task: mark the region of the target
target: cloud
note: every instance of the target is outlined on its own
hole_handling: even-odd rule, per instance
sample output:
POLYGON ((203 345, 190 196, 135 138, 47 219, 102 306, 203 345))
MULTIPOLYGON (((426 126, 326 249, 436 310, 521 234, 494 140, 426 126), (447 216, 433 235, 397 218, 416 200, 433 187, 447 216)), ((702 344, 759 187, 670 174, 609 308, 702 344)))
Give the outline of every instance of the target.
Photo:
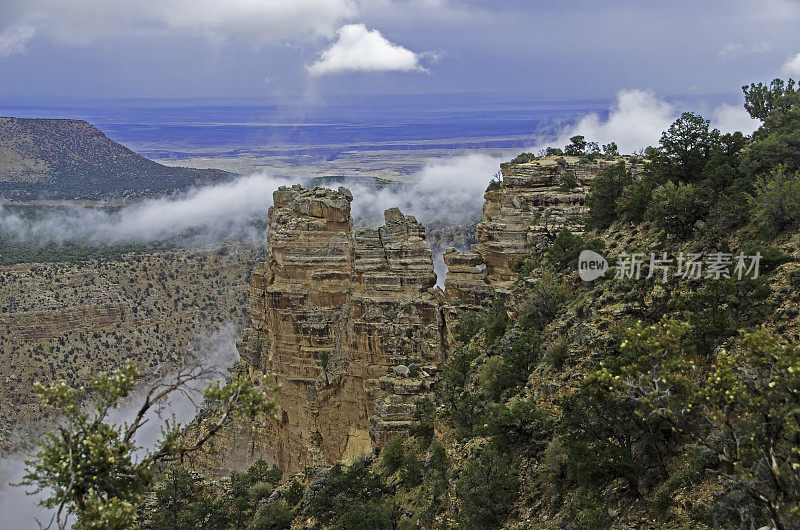
POLYGON ((337 41, 327 49, 322 52, 316 62, 308 67, 308 72, 313 76, 359 71, 366 72, 397 71, 406 72, 416 70, 422 70, 417 54, 399 45, 394 44, 388 40, 377 30, 368 30, 364 24, 349 24, 339 29, 337 41))
POLYGON ((7 0, 0 8, 0 19, 10 25, 3 29, 0 25, 0 57, 5 48, 16 54, 24 50, 24 43, 36 33, 49 37, 58 43, 72 45, 87 45, 99 39, 113 39, 128 36, 139 38, 161 34, 177 34, 199 35, 217 43, 226 39, 242 39, 258 46, 268 42, 298 41, 332 37, 337 27, 358 14, 358 7, 355 0, 230 0, 223 2, 212 0, 141 0, 134 2, 123 0, 73 0, 69 2, 58 0, 7 0))
POLYGON ((265 219, 267 208, 271 204, 273 189, 291 182, 264 174, 259 174, 240 178, 231 182, 197 188, 175 196, 145 200, 113 212, 97 208, 71 207, 35 219, 23 218, 0 206, 0 231, 12 234, 20 241, 37 244, 61 243, 71 241, 94 244, 143 243, 168 240, 191 234, 191 242, 210 243, 244 237, 254 240, 259 237, 252 221, 265 219))
POLYGON ((351 0, 229 0, 222 2, 218 0, 179 0, 163 4, 163 20, 172 28, 183 29, 218 37, 235 36, 245 36, 259 44, 270 41, 281 40, 300 40, 309 36, 331 37, 339 23, 357 14, 357 7, 351 0))
POLYGON ((750 55, 761 54, 769 52, 772 48, 771 42, 761 42, 750 46, 746 46, 740 42, 738 43, 727 43, 719 52, 719 57, 726 59, 730 59, 742 57, 750 55))
POLYGON ((483 154, 468 154, 429 162, 406 183, 381 189, 350 183, 344 183, 353 193, 352 211, 354 216, 364 224, 375 226, 383 225, 383 211, 392 207, 399 207, 403 213, 415 216, 424 226, 469 224, 481 215, 485 189, 505 157, 496 157, 483 154))
MULTIPOLYGON (((162 198, 148 199, 112 212, 99 208, 65 207, 37 218, 22 217, 0 204, 0 232, 11 235, 21 242, 44 245, 53 243, 76 242, 91 244, 145 243, 170 240, 186 244, 211 244, 243 238, 259 242, 264 234, 255 228, 255 221, 265 221, 275 188, 296 183, 296 179, 277 178, 263 173, 239 178, 230 182, 196 188, 184 193, 162 198)), ((457 224, 468 223, 481 213, 484 189, 504 159, 480 154, 471 154, 429 162, 406 183, 380 189, 369 186, 344 182, 354 193, 353 214, 361 223, 379 227, 383 222, 383 210, 397 206, 408 214, 416 215, 422 223, 457 224)))
POLYGON ((711 126, 718 129, 724 133, 740 131, 747 135, 751 134, 762 125, 760 120, 753 119, 742 106, 723 104, 712 111, 711 122, 711 126))
POLYGON ((786 60, 782 67, 782 72, 786 74, 791 75, 800 76, 800 52, 791 57, 786 60))
POLYGON ((566 144, 571 136, 578 134, 585 136, 587 140, 601 143, 616 142, 621 152, 630 153, 638 149, 657 144, 662 132, 669 126, 676 116, 676 109, 667 102, 657 99, 654 93, 638 89, 629 89, 618 92, 615 104, 611 108, 607 119, 603 120, 598 114, 590 114, 581 119, 577 124, 560 137, 559 144, 566 144))
POLYGON ((11 26, 0 32, 0 57, 6 57, 18 53, 24 53, 27 42, 35 35, 36 29, 32 26, 24 23, 11 26))
MULTIPOLYGON (((556 141, 556 145, 568 145, 570 136, 583 135, 589 141, 595 141, 601 144, 615 141, 622 153, 630 153, 645 147, 658 145, 662 132, 666 130, 679 115, 679 110, 671 104, 656 97, 654 93, 638 89, 629 89, 618 92, 614 105, 609 110, 607 118, 603 119, 599 114, 593 113, 584 117, 573 126, 566 128, 556 141)), ((711 127, 717 128, 723 133, 740 131, 749 135, 760 126, 761 122, 750 117, 742 106, 722 104, 712 109, 707 109, 701 114, 710 116, 711 127)))

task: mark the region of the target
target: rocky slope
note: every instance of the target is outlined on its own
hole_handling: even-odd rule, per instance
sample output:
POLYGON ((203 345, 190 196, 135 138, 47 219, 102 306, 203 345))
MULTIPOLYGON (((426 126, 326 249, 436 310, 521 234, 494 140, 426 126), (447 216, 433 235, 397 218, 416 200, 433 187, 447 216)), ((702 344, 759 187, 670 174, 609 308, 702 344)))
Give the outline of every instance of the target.
POLYGON ((221 170, 169 167, 147 159, 110 139, 100 131, 85 121, 62 119, 34 119, 5 117, 0 119, 0 197, 10 200, 75 200, 121 199, 129 196, 140 197, 187 187, 194 184, 225 179, 233 175, 221 170))
MULTIPOLYGON (((514 262, 533 244, 564 227, 581 232, 586 184, 617 160, 581 161, 576 158, 559 165, 553 158, 522 165, 502 165, 503 181, 487 190, 483 219, 478 228, 476 250, 468 252, 448 251, 444 257, 449 269, 445 291, 434 289, 433 263, 424 228, 413 218, 395 209, 386 210, 384 227, 353 230, 349 190, 306 189, 299 186, 277 189, 269 215, 268 258, 253 271, 250 293, 250 326, 239 346, 242 362, 236 375, 275 373, 280 384, 277 417, 235 421, 219 434, 189 465, 209 475, 224 476, 262 459, 291 474, 309 465, 351 461, 386 443, 393 434, 406 434, 413 418, 416 400, 429 394, 452 338, 453 328, 463 310, 485 305, 498 291, 508 291, 514 262), (577 177, 578 186, 563 192, 560 177, 569 170, 577 177)), ((202 424, 199 420, 189 431, 193 437, 202 424)))
POLYGON ((33 382, 52 383, 61 379, 78 386, 92 373, 112 370, 125 360, 133 360, 149 370, 159 366, 176 366, 200 354, 211 354, 217 347, 204 341, 223 330, 223 337, 233 340, 244 320, 247 291, 244 286, 254 265, 262 258, 261 250, 241 246, 232 252, 172 250, 125 254, 122 258, 74 263, 34 263, 0 267, 0 416, 0 457, 29 444, 43 413, 41 405, 32 390, 33 382))

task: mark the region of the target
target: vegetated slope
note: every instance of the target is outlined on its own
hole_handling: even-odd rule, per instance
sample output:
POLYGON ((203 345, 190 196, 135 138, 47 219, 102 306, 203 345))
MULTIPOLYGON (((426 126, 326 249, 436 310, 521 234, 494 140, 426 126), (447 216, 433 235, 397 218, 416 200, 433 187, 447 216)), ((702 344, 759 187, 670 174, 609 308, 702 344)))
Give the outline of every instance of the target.
POLYGON ((222 180, 233 175, 222 170, 169 167, 147 159, 110 139, 99 130, 85 121, 64 119, 34 119, 5 117, 0 119, 0 197, 13 200, 55 199, 60 200, 83 199, 87 200, 116 199, 132 196, 148 196, 172 190, 185 188, 193 184, 222 180))
POLYGON ((32 391, 34 382, 50 383, 61 380, 78 387, 92 374, 113 369, 129 359, 151 371, 157 366, 176 366, 197 355, 203 340, 226 326, 240 326, 244 323, 248 275, 260 257, 260 249, 239 245, 233 251, 141 250, 120 256, 111 253, 96 259, 68 262, 20 264, 0 267, 0 393, 0 456, 20 446, 24 433, 37 430, 35 421, 42 419, 43 411, 32 391))

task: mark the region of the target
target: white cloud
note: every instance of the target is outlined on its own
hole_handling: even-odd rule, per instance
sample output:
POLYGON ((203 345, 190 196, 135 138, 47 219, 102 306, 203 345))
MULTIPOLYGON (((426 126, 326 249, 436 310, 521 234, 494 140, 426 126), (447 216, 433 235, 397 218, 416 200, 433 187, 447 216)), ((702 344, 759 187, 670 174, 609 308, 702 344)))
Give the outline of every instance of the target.
MULTIPOLYGON (((595 113, 585 116, 575 125, 566 129, 557 140, 556 145, 568 145, 570 136, 583 135, 589 141, 595 141, 601 144, 615 141, 622 153, 630 153, 645 147, 658 145, 662 132, 666 130, 679 115, 678 109, 669 103, 659 99, 651 92, 635 89, 620 91, 605 120, 595 113)), ((712 109, 707 109, 702 113, 710 115, 711 128, 717 128, 723 133, 739 131, 749 135, 760 126, 761 122, 750 117, 742 106, 722 104, 712 109)))
POLYGON ((740 42, 736 43, 728 43, 720 50, 719 55, 721 58, 728 59, 732 59, 751 55, 767 53, 772 49, 771 43, 765 41, 753 45, 747 46, 740 42))
POLYGON ((25 51, 25 47, 27 43, 35 34, 36 30, 33 26, 26 24, 18 24, 7 28, 0 33, 0 57, 6 57, 17 53, 21 53, 25 51))
POLYGON ((787 59, 782 68, 783 73, 790 75, 800 76, 800 53, 798 53, 793 56, 787 59))
POLYGON ((392 43, 388 40, 377 30, 368 30, 364 24, 350 24, 342 27, 338 32, 338 40, 320 54, 319 59, 313 64, 308 67, 309 73, 314 76, 346 72, 363 71, 371 72, 388 71, 400 71, 405 72, 422 69, 417 54, 401 46, 392 43))
POLYGON ((110 39, 132 34, 139 38, 143 35, 156 33, 180 33, 203 36, 214 42, 230 39, 242 39, 259 46, 267 42, 300 41, 322 37, 331 38, 342 23, 359 14, 355 0, 173 0, 166 2, 162 0, 69 0, 5 0, 0 9, 0 20, 7 25, 4 31, 0 24, 0 50, 22 51, 25 42, 36 33, 44 35, 59 43, 71 45, 87 45, 99 39, 110 39))
POLYGON ((718 129, 723 133, 740 131, 748 135, 753 133, 762 123, 758 120, 751 118, 743 106, 739 105, 722 104, 713 111, 711 119, 711 126, 718 129))
POLYGON ((269 41, 282 40, 300 40, 309 36, 332 36, 337 26, 344 20, 357 14, 357 8, 351 0, 227 0, 223 2, 216 0, 179 0, 165 3, 163 9, 163 19, 172 28, 184 29, 219 37, 233 36, 245 36, 259 44, 269 41))
POLYGON ((604 120, 597 114, 590 114, 581 119, 576 125, 568 130, 559 140, 559 144, 566 144, 571 136, 578 134, 585 136, 587 140, 601 143, 616 142, 621 152, 630 153, 638 149, 657 144, 662 132, 671 124, 677 112, 672 105, 656 98, 652 92, 635 89, 621 90, 617 95, 616 103, 610 109, 608 118, 604 120))

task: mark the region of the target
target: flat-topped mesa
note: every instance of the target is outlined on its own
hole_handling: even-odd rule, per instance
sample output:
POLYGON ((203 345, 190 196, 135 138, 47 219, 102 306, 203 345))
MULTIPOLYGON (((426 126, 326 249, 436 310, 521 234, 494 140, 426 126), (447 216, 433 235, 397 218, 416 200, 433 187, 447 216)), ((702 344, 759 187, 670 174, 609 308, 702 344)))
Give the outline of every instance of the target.
POLYGON ((335 191, 294 186, 277 189, 268 216, 267 259, 253 271, 250 292, 250 326, 239 345, 243 372, 276 374, 281 387, 276 399, 278 419, 236 420, 217 437, 216 451, 204 451, 192 464, 194 468, 219 477, 246 468, 260 458, 277 465, 289 474, 309 465, 355 459, 388 440, 386 433, 406 433, 414 412, 414 401, 430 389, 431 382, 422 383, 423 374, 429 380, 433 371, 415 371, 410 380, 396 386, 382 380, 398 365, 438 365, 441 361, 440 315, 431 286, 435 278, 431 253, 426 241, 424 228, 412 216, 404 216, 397 208, 385 211, 386 226, 354 230, 349 206, 353 196, 345 187, 335 191))

